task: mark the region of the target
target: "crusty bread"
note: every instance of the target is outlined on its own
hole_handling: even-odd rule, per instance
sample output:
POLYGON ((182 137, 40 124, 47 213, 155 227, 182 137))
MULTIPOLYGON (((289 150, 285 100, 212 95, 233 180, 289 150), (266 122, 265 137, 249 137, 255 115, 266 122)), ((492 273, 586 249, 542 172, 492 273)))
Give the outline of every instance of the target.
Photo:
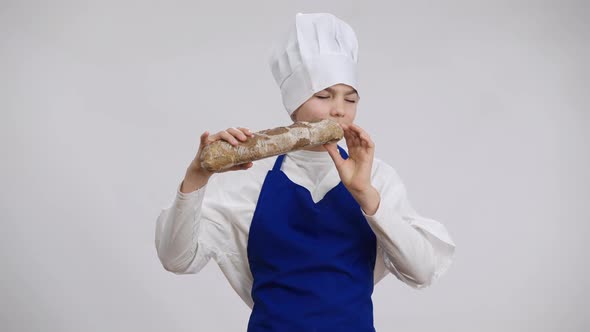
POLYGON ((308 122, 300 121, 286 127, 280 127, 256 132, 253 137, 248 137, 246 141, 240 142, 236 147, 223 140, 216 141, 204 147, 201 154, 201 167, 209 171, 215 172, 229 168, 233 166, 301 149, 307 147, 321 145, 333 141, 339 141, 343 136, 343 131, 339 124, 332 120, 327 119, 317 122, 308 122))

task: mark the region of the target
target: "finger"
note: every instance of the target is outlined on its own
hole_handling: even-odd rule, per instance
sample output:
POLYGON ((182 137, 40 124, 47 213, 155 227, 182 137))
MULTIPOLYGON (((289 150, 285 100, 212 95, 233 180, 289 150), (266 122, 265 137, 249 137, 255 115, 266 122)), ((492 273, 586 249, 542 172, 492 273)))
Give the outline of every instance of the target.
POLYGON ((348 136, 351 140, 351 142, 355 144, 356 145, 360 144, 360 139, 358 131, 356 130, 355 129, 352 124, 348 126, 346 132, 348 136))
POLYGON ((374 143, 370 137, 367 136, 363 139, 365 140, 365 144, 366 144, 368 148, 374 148, 375 144, 374 143))
POLYGON ((354 148, 355 142, 354 143, 354 138, 351 134, 350 132, 345 132, 345 134, 344 136, 346 144, 350 152, 351 148, 354 148))
POLYGON ((344 136, 350 139, 354 139, 356 134, 356 132, 349 127, 345 130, 344 131, 344 136))
POLYGON ((351 126, 354 131, 358 133, 359 136, 369 138, 370 136, 364 129, 359 126, 355 124, 351 124, 353 125, 351 126))
POLYGON ((232 171, 246 170, 252 167, 253 166, 253 162, 247 162, 242 164, 236 165, 230 168, 229 170, 232 171))
POLYGON ((359 138, 362 142, 363 146, 371 148, 374 147, 374 143, 371 138, 367 132, 359 128, 360 130, 359 138))
POLYGON ((222 140, 224 135, 229 133, 225 132, 227 131, 220 131, 214 134, 209 136, 208 138, 208 142, 211 143, 220 140, 222 140))
POLYGON ((362 146, 369 147, 374 147, 374 143, 371 138, 369 134, 363 129, 359 126, 354 124, 350 128, 355 131, 361 141, 362 146))
POLYGON ((367 137, 369 136, 363 133, 358 133, 358 137, 359 141, 363 144, 367 142, 369 138, 367 137))
POLYGON ((220 138, 235 146, 239 144, 239 143, 235 137, 226 131, 223 131, 219 133, 220 138))
POLYGON ((233 136, 241 141, 243 141, 247 140, 247 136, 241 130, 234 128, 228 128, 226 131, 230 133, 233 136))
POLYGON ((249 136, 254 136, 254 135, 249 128, 241 127, 236 128, 240 130, 244 133, 249 136))
POLYGON ((351 130, 355 132, 355 133, 359 135, 364 132, 363 131, 362 128, 361 128, 355 124, 351 124, 350 127, 351 130))
POLYGON ((345 138, 348 146, 350 147, 354 147, 359 145, 360 143, 357 133, 349 127, 350 128, 345 131, 345 138))
POLYGON ((364 133, 366 132, 356 124, 351 124, 350 127, 349 127, 352 132, 354 132, 355 135, 359 136, 364 133))

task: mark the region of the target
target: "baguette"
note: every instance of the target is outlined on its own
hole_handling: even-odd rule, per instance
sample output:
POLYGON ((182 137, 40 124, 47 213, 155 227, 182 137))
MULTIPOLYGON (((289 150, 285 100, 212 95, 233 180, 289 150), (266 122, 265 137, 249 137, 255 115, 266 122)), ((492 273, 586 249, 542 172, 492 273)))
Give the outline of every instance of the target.
POLYGON ((333 141, 336 142, 343 138, 343 131, 339 124, 332 120, 327 119, 317 122, 312 122, 298 121, 287 127, 279 127, 265 130, 254 133, 252 137, 248 137, 246 141, 240 142, 236 147, 223 140, 219 140, 205 146, 202 151, 200 161, 203 168, 212 172, 217 172, 240 164, 286 153, 308 147, 320 145, 333 141))

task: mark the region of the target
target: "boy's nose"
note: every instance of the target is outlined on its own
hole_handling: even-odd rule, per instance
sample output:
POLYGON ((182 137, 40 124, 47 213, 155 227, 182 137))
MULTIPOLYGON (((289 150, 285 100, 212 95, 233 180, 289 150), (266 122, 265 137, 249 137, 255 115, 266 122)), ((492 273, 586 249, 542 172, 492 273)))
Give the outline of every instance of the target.
POLYGON ((336 102, 333 106, 332 104, 331 115, 333 116, 342 117, 344 114, 344 105, 341 103, 336 102))

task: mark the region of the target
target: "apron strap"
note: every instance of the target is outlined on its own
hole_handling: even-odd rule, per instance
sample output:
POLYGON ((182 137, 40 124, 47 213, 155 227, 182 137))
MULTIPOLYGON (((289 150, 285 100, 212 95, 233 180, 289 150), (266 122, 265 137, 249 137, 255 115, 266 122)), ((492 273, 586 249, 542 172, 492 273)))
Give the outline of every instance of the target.
POLYGON ((275 162, 275 163, 272 170, 275 171, 279 171, 283 160, 285 156, 285 154, 281 154, 283 155, 279 155, 275 162))
POLYGON ((348 159, 348 155, 345 150, 338 145, 337 146, 343 159, 348 159))
MULTIPOLYGON (((285 154, 281 154, 283 155, 279 155, 275 162, 272 170, 275 171, 279 171, 283 161, 285 154)), ((338 145, 337 146, 339 151, 343 159, 348 159, 348 156, 345 150, 338 145)))

